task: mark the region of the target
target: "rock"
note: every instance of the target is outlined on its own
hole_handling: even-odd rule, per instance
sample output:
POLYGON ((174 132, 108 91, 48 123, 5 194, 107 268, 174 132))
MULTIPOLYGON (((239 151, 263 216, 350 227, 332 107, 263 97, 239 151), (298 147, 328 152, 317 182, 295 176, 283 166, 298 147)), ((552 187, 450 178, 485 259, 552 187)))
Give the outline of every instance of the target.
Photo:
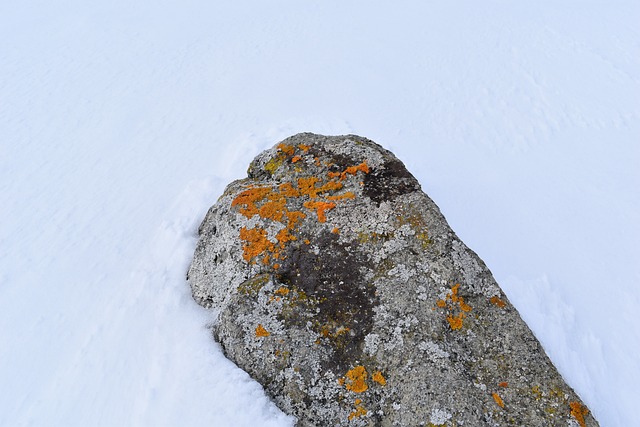
POLYGON ((284 412, 298 417, 298 426, 598 426, 575 392, 565 383, 538 342, 494 280, 487 266, 456 237, 437 207, 421 190, 418 182, 393 154, 367 139, 356 136, 327 137, 308 133, 295 135, 259 155, 249 166, 248 178, 231 183, 206 216, 199 230, 200 238, 188 276, 194 298, 203 306, 215 308, 220 315, 213 333, 229 358, 256 379, 284 412))

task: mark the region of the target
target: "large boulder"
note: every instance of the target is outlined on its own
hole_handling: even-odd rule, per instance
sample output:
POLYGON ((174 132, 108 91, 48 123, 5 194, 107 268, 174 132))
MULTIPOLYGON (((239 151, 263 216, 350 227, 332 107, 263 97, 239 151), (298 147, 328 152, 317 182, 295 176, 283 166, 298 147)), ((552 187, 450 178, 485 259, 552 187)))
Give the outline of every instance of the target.
POLYGON ((231 183, 205 217, 199 230, 200 238, 188 276, 194 298, 203 306, 216 308, 220 316, 213 332, 228 357, 264 386, 266 391, 284 412, 298 417, 298 426, 598 426, 584 404, 558 373, 541 346, 497 284, 487 266, 454 234, 436 205, 421 191, 419 183, 393 154, 368 139, 353 135, 330 137, 306 133, 293 136, 259 155, 249 166, 248 178, 231 183))

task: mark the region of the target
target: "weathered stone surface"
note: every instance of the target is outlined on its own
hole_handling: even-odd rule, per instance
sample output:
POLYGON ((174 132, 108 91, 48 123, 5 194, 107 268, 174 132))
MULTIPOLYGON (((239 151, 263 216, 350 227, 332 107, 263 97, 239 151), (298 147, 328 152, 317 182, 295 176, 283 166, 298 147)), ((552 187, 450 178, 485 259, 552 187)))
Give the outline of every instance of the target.
POLYGON ((370 140, 356 136, 327 137, 313 134, 298 134, 259 155, 250 165, 247 179, 233 182, 210 210, 200 228, 200 240, 188 275, 193 295, 200 304, 220 310, 215 333, 227 356, 261 383, 282 410, 299 418, 299 426, 594 426, 598 425, 572 389, 564 382, 525 323, 497 285, 486 265, 451 230, 436 205, 422 192, 418 183, 395 156, 370 140))

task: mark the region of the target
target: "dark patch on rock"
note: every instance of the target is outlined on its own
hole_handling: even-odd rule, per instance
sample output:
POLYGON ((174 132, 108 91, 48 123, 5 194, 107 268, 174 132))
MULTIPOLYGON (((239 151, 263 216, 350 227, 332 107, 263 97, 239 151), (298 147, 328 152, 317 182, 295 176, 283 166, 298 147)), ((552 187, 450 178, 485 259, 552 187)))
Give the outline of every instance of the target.
POLYGON ((282 410, 297 417, 299 426, 510 426, 515 425, 593 427, 598 425, 574 391, 563 380, 540 345, 496 283, 486 265, 457 238, 435 204, 420 189, 419 183, 393 154, 368 139, 356 136, 330 137, 306 133, 292 136, 256 157, 249 166, 249 178, 231 183, 199 227, 200 239, 187 277, 194 297, 200 304, 220 310, 213 334, 228 357, 257 380, 282 410))
MULTIPOLYGON (((277 274, 284 284, 303 291, 309 297, 317 301, 317 314, 314 318, 313 330, 329 340, 336 353, 331 361, 339 370, 347 370, 350 361, 361 358, 364 337, 370 332, 373 324, 373 309, 377 302, 374 287, 366 284, 361 275, 363 263, 355 254, 359 252, 357 242, 340 243, 336 234, 324 231, 314 240, 319 250, 316 254, 312 249, 299 247, 287 256, 277 274), (341 334, 336 331, 346 331, 341 334)), ((300 320, 290 316, 286 320, 285 325, 300 320)))
POLYGON ((418 182, 399 160, 394 159, 385 163, 383 168, 376 170, 364 177, 364 194, 367 196, 379 206, 381 202, 385 201, 392 200, 399 196, 420 190, 420 186, 418 182))

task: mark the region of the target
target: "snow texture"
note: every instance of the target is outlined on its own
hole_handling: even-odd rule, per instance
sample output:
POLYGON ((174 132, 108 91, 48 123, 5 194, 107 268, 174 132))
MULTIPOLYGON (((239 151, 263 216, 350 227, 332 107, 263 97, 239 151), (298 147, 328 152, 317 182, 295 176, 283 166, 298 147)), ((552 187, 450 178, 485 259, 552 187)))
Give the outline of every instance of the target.
POLYGON ((181 425, 290 426, 293 422, 271 404, 260 387, 224 358, 206 328, 213 315, 193 303, 184 276, 195 246, 198 222, 229 180, 245 176, 244 165, 271 144, 297 132, 366 135, 393 151, 417 177, 461 239, 480 255, 564 376, 604 426, 638 426, 637 411, 640 281, 640 142, 640 3, 629 0, 506 2, 500 0, 447 2, 305 2, 103 1, 32 1, 0 3, 0 390, 0 425, 181 425))

